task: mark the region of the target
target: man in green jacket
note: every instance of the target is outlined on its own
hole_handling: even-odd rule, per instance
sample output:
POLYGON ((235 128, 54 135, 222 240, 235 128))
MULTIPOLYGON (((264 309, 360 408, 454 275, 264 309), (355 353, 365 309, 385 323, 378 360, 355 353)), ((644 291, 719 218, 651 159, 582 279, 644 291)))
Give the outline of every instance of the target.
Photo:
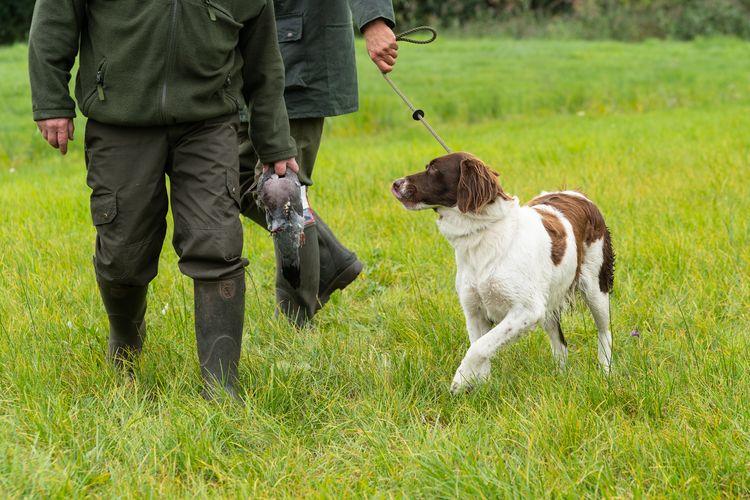
POLYGON ((97 231, 94 264, 96 278, 110 324, 108 356, 115 365, 128 367, 144 342, 147 286, 157 273, 158 259, 164 240, 169 196, 174 220, 173 245, 179 257, 179 270, 194 280, 195 327, 199 359, 205 383, 204 396, 213 399, 221 388, 237 399, 236 382, 243 326, 246 259, 242 257, 242 230, 239 218, 238 111, 248 104, 252 114, 252 138, 261 162, 278 170, 298 169, 283 99, 283 66, 276 38, 273 4, 270 0, 173 0, 164 2, 69 0, 37 0, 30 33, 29 64, 34 119, 44 138, 64 155, 72 138, 75 106, 67 88, 76 55, 80 56, 75 93, 80 110, 87 118, 85 150, 92 219, 97 231), (166 189, 165 174, 170 178, 170 191, 166 189))
MULTIPOLYGON (((324 118, 353 112, 358 109, 357 79, 355 59, 352 14, 358 29, 363 33, 370 57, 382 73, 391 71, 397 56, 397 44, 393 33, 394 15, 391 0, 274 0, 279 41, 286 72, 285 99, 290 120, 291 133, 298 145, 299 177, 305 191, 303 201, 307 205, 306 191, 312 184, 312 174, 322 134, 324 118)), ((295 288, 283 278, 277 249, 276 293, 278 308, 294 325, 303 326, 326 303, 333 292, 349 285, 360 273, 362 265, 355 254, 342 245, 317 213, 306 207, 305 243, 300 249, 301 285, 295 288)), ((240 170, 242 190, 242 213, 264 227, 265 219, 258 209, 252 194, 257 162, 252 142, 244 136, 241 144, 240 170)))

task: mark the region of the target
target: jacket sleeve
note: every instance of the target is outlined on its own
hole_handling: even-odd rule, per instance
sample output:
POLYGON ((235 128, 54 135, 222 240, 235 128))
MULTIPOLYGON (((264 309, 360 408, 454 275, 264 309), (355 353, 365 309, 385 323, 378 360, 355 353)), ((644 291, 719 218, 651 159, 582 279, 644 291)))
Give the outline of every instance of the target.
POLYGON ((395 28, 395 18, 392 0, 349 0, 355 23, 360 32, 365 25, 370 22, 380 18, 384 19, 390 28, 395 28))
POLYGON ((29 73, 31 88, 33 117, 35 121, 51 118, 75 117, 75 103, 70 94, 68 85, 71 77, 71 72, 79 47, 79 37, 85 18, 85 0, 37 0, 34 8, 29 38, 29 73))
POLYGON ((273 2, 268 0, 257 17, 246 23, 240 35, 240 49, 244 59, 243 74, 244 86, 243 93, 250 111, 250 134, 253 145, 262 163, 268 163, 297 156, 296 145, 290 135, 288 116, 284 99, 284 68, 278 44, 276 26, 274 17, 273 2))

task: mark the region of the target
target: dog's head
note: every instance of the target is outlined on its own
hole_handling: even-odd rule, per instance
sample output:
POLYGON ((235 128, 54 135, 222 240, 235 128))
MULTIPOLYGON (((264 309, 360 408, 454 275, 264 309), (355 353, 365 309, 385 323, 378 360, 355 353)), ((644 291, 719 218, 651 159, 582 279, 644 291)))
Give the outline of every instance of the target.
POLYGON ((482 161, 468 153, 458 152, 435 158, 427 165, 424 171, 398 179, 392 184, 392 193, 408 210, 419 210, 429 208, 454 207, 463 213, 477 213, 498 198, 505 200, 512 199, 503 190, 498 181, 498 174, 486 166, 482 161))

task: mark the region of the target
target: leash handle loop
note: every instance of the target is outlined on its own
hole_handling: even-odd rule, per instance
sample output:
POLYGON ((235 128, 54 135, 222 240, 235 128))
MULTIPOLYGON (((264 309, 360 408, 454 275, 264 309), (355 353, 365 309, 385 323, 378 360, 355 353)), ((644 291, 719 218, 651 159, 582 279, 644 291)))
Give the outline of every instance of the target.
POLYGON ((433 28, 429 26, 418 26, 413 28, 412 28, 405 31, 396 36, 396 41, 402 41, 415 44, 428 44, 434 41, 437 37, 437 31, 433 28), (414 34, 421 32, 426 32, 430 33, 430 39, 421 40, 407 37, 409 35, 414 34))

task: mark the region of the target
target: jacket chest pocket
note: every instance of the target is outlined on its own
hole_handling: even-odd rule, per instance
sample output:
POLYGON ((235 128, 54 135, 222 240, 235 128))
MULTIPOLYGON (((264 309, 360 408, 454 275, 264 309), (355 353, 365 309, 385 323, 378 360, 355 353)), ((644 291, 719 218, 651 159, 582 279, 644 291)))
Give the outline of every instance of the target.
POLYGON ((191 53, 184 61, 194 68, 199 76, 214 77, 218 71, 223 72, 233 64, 240 33, 243 25, 235 20, 230 10, 224 7, 215 0, 194 0, 181 3, 184 11, 179 24, 181 31, 179 38, 177 50, 191 53))
POLYGON ((285 88, 290 89, 303 88, 308 86, 307 76, 308 66, 305 47, 303 40, 303 15, 299 14, 293 14, 291 15, 281 16, 276 19, 278 41, 285 68, 285 88))

